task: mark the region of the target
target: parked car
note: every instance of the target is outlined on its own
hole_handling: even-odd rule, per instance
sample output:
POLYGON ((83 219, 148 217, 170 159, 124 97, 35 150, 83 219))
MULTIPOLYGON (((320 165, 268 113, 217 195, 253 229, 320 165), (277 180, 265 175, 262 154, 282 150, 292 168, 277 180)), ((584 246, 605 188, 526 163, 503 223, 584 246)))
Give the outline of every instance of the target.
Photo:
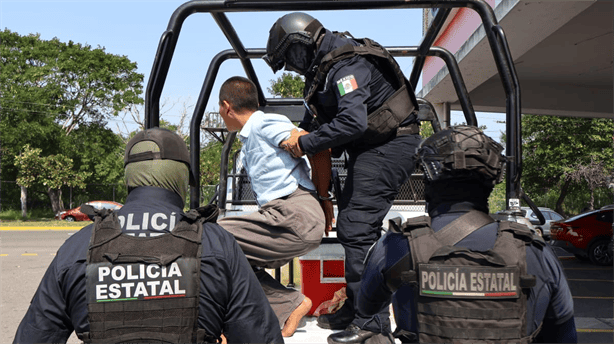
MULTIPOLYGON (((82 205, 75 208, 58 213, 55 217, 56 219, 70 221, 68 222, 77 221, 85 221, 90 220, 88 216, 80 211, 82 205)), ((98 209, 108 209, 115 210, 120 209, 123 205, 119 203, 111 201, 92 201, 84 203, 98 209)))
POLYGON ((542 225, 539 225, 539 220, 537 216, 530 207, 521 207, 522 210, 526 211, 525 217, 534 225, 537 232, 540 233, 545 240, 550 240, 550 231, 551 223, 555 221, 561 221, 565 219, 562 215, 549 208, 543 207, 538 207, 544 217, 546 222, 542 225))
POLYGON ((507 221, 516 222, 526 226, 534 233, 538 233, 541 237, 541 232, 536 230, 536 229, 532 222, 526 216, 526 211, 521 209, 522 216, 516 215, 513 216, 508 214, 506 211, 499 211, 493 214, 489 214, 494 220, 503 221, 507 221))
POLYGON ((599 265, 611 265, 613 261, 610 245, 612 240, 612 228, 614 208, 608 206, 600 209, 584 213, 560 222, 552 222, 550 229, 553 246, 560 247, 573 254, 579 259, 584 260, 589 260, 593 263, 599 265))

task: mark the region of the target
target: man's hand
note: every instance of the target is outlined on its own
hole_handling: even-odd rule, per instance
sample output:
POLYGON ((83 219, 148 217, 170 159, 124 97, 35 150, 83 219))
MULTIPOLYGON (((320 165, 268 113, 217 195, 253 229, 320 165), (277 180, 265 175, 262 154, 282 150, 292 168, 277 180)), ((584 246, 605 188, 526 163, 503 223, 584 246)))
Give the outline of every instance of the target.
POLYGON ((298 142, 299 137, 309 133, 306 131, 300 131, 296 129, 293 129, 290 134, 290 136, 287 140, 280 142, 280 147, 289 152, 292 156, 296 158, 300 157, 304 155, 304 153, 301 149, 298 142))
POLYGON ((334 209, 333 204, 331 200, 321 200, 321 205, 325 215, 325 236, 328 237, 329 233, 332 229, 332 223, 334 219, 334 209))

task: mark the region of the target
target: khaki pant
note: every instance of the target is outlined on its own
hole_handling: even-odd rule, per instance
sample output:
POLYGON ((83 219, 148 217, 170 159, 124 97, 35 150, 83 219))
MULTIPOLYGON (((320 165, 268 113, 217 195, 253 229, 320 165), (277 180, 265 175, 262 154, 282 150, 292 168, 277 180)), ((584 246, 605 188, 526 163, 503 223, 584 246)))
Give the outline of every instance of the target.
MULTIPOLYGON (((243 216, 229 217, 218 220, 218 224, 233 234, 246 256, 250 264, 254 267, 274 269, 283 266, 296 257, 303 255, 319 246, 324 233, 325 221, 324 214, 316 195, 300 187, 290 195, 268 202, 256 212, 243 216)), ((298 290, 287 288, 282 285, 264 271, 259 269, 257 275, 265 293, 279 320, 281 328, 293 310, 303 301, 304 297, 298 290)))

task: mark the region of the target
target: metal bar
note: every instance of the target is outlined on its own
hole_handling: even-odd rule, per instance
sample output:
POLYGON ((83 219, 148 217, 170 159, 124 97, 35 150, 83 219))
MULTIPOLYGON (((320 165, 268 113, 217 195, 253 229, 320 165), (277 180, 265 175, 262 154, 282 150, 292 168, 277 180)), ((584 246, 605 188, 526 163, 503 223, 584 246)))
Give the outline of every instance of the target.
POLYGON ((446 9, 440 9, 436 15, 432 23, 429 27, 421 43, 418 51, 419 53, 415 59, 411 74, 409 81, 415 91, 426 59, 426 55, 432 46, 451 10, 450 7, 446 9))
MULTIPOLYGON (((444 48, 438 47, 431 47, 425 55, 428 56, 435 56, 443 59, 448 69, 463 112, 468 125, 478 126, 478 123, 474 109, 472 104, 458 64, 453 54, 444 48)), ((420 47, 385 47, 394 56, 420 56, 420 47)))
POLYGON ((507 136, 506 153, 511 159, 511 163, 507 163, 506 178, 506 208, 509 210, 519 204, 519 200, 522 194, 519 181, 521 168, 520 159, 520 116, 520 89, 512 58, 502 29, 498 28, 498 23, 493 10, 488 4, 482 1, 470 1, 466 6, 474 10, 480 15, 499 75, 501 79, 506 96, 506 130, 507 136))
POLYGON ((289 273, 289 282, 287 285, 287 287, 293 288, 294 286, 295 288, 294 277, 294 259, 290 261, 288 265, 289 273))
MULTIPOLYGON (((196 104, 190 126, 190 144, 191 172, 196 184, 190 189, 190 206, 193 208, 201 205, 191 200, 200 200, 200 181, 198 177, 200 173, 200 128, 206 105, 210 97, 215 78, 222 63, 228 59, 238 59, 240 55, 234 50, 228 49, 219 53, 213 58, 209 68, 196 104)), ((427 53, 428 56, 435 56, 443 59, 450 73, 455 89, 468 124, 477 126, 477 119, 462 76, 454 55, 444 48, 438 47, 431 47, 427 53)), ((265 102, 268 106, 302 106, 302 98, 267 98, 265 102)), ((385 47, 394 56, 418 56, 420 47, 385 47)), ((245 49, 243 53, 246 58, 259 58, 265 54, 266 49, 245 49)), ((220 190, 220 209, 225 209, 226 193, 220 190), (225 202, 221 202, 222 197, 225 202)), ((224 180, 220 179, 220 188, 227 188, 225 177, 224 180)), ((228 157, 223 157, 223 161, 228 161, 228 157)))
MULTIPOLYGON (((485 7, 491 8, 482 0, 459 0, 455 1, 443 0, 380 0, 374 1, 356 0, 334 1, 251 1, 195 0, 184 3, 175 10, 161 39, 145 94, 145 107, 146 127, 158 126, 159 120, 159 101, 172 59, 182 25, 186 18, 195 13, 267 11, 312 10, 385 9, 420 8, 443 8, 474 7, 479 11, 485 7)), ((250 68, 244 66, 249 76, 250 68)), ((238 37, 235 42, 239 42, 238 37)))
POLYGON ((222 210, 226 210, 227 186, 227 180, 228 158, 237 132, 229 132, 226 142, 224 144, 222 151, 222 157, 220 165, 220 179, 218 200, 218 207, 222 210))
MULTIPOLYGON (((514 192, 508 194, 514 194, 522 198, 523 193, 521 190, 520 180, 522 172, 522 162, 521 158, 522 154, 521 135, 521 102, 520 85, 518 80, 510 50, 502 28, 498 25, 493 27, 493 31, 498 35, 498 40, 502 47, 505 58, 510 68, 510 73, 509 77, 512 85, 510 100, 511 100, 510 111, 511 116, 507 117, 506 126, 507 138, 506 147, 508 156, 511 156, 513 163, 509 164, 506 172, 510 174, 506 182, 506 191, 508 187, 514 192)), ((543 216, 537 208, 537 214, 543 216)), ((509 205, 509 199, 506 199, 506 200, 509 205)))
POLYGON ((248 58, 246 50, 243 45, 232 25, 225 14, 221 12, 210 13, 218 25, 221 29, 233 48, 237 54, 245 71, 248 78, 253 81, 257 88, 259 104, 266 105, 266 100, 260 84, 250 59, 248 58))
MULTIPOLYGON (((195 106, 190 125, 190 152, 191 172, 194 182, 190 189, 190 207, 194 209, 200 206, 200 129, 207 102, 208 102, 220 65, 231 56, 231 50, 226 50, 217 54, 212 60, 204 80, 202 88, 195 106)), ((220 190, 220 198, 224 197, 225 201, 226 194, 220 190)), ((219 187, 226 189, 226 183, 219 187)), ((231 138, 234 140, 234 136, 231 138)), ((227 165, 227 156, 226 163, 227 165)))
MULTIPOLYGON (((504 48, 493 30, 497 22, 494 12, 490 6, 483 0, 415 0, 411 1, 395 0, 364 1, 360 0, 332 1, 227 1, 220 0, 214 1, 196 0, 188 2, 182 5, 173 13, 167 29, 160 42, 157 57, 152 68, 152 73, 146 92, 146 126, 151 127, 159 122, 159 101, 164 82, 166 78, 183 21, 191 14, 199 12, 231 12, 264 11, 313 10, 382 9, 439 7, 445 9, 461 7, 467 7, 477 11, 482 20, 496 64, 506 92, 506 109, 508 126, 510 130, 507 135, 517 127, 515 120, 520 121, 518 95, 514 95, 514 88, 512 79, 515 75, 515 71, 510 67, 511 63, 505 59, 504 48)), ((510 179, 517 178, 518 164, 508 169, 512 178, 508 178, 507 192, 508 206, 510 198, 518 198, 520 194, 518 185, 510 183, 510 179)), ((516 130, 515 135, 521 135, 516 130)), ((248 67, 246 72, 250 73, 248 67)))

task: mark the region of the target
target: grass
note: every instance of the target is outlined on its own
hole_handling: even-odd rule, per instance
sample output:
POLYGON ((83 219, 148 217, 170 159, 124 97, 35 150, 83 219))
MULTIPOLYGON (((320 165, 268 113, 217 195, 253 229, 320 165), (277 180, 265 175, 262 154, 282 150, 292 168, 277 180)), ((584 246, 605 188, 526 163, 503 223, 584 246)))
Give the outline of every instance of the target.
POLYGON ((55 220, 52 211, 44 211, 35 209, 27 212, 27 219, 22 218, 20 210, 7 210, 0 212, 0 226, 33 226, 56 227, 65 227, 67 226, 82 227, 92 222, 91 221, 69 222, 65 221, 55 220))

